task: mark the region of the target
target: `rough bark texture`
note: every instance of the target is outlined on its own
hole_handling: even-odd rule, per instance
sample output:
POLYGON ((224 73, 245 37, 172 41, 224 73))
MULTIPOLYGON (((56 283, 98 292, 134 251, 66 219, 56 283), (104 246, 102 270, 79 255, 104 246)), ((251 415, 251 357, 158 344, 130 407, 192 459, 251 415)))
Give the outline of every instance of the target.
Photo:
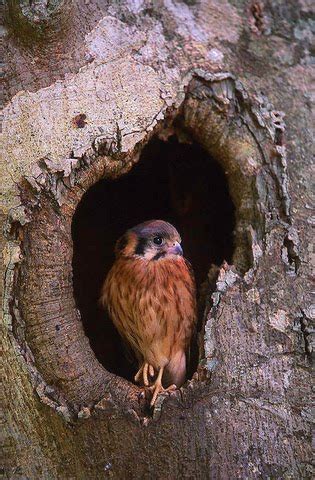
POLYGON ((2 239, 1 288, 3 295, 3 325, 5 400, 4 476, 11 479, 190 478, 282 478, 312 478, 311 453, 310 374, 312 322, 314 315, 310 294, 311 237, 310 224, 311 93, 310 88, 311 3, 306 0, 292 1, 125 1, 29 2, 8 1, 4 34, 6 45, 6 82, 3 130, 4 154, 0 162, 2 239), (165 137, 175 132, 179 138, 193 137, 224 167, 236 211, 234 266, 222 265, 214 288, 207 287, 207 302, 200 335, 200 359, 196 375, 179 391, 160 399, 152 413, 138 397, 138 387, 106 371, 96 359, 83 330, 73 297, 71 219, 82 194, 100 178, 114 178, 130 170, 153 133, 165 137))

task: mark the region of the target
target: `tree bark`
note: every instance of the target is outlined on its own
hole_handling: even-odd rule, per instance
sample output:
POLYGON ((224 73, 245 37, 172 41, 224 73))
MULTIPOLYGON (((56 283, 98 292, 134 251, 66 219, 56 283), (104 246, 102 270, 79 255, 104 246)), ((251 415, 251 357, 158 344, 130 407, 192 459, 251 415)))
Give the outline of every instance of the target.
POLYGON ((190 478, 229 479, 305 479, 312 478, 311 447, 311 366, 314 311, 310 298, 311 236, 310 192, 311 174, 311 95, 310 88, 311 2, 304 0, 244 2, 240 0, 105 2, 97 0, 70 2, 30 2, 13 0, 7 3, 5 29, 5 88, 2 138, 5 152, 0 163, 1 195, 1 282, 5 396, 4 477, 10 479, 190 478), (199 336, 199 361, 196 373, 179 391, 160 397, 154 410, 150 411, 137 386, 102 367, 86 338, 73 293, 71 221, 82 195, 99 180, 120 178, 131 170, 146 145, 155 136, 166 139, 173 135, 184 141, 196 141, 224 168, 236 213, 235 244, 232 266, 225 263, 212 269, 203 287, 206 306, 201 316, 199 336))

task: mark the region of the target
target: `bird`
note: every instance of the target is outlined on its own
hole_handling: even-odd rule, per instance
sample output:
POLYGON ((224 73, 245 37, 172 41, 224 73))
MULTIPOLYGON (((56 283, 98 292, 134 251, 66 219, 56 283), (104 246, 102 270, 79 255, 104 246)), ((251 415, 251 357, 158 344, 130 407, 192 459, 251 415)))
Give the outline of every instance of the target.
POLYGON ((154 405, 159 394, 166 391, 171 391, 182 386, 186 379, 186 358, 196 323, 196 289, 193 271, 191 265, 184 257, 179 233, 173 225, 163 220, 149 220, 127 230, 117 241, 115 247, 115 262, 108 273, 101 289, 100 303, 105 308, 123 340, 132 350, 138 362, 139 369, 134 378, 136 383, 141 383, 153 393, 150 405, 154 405))

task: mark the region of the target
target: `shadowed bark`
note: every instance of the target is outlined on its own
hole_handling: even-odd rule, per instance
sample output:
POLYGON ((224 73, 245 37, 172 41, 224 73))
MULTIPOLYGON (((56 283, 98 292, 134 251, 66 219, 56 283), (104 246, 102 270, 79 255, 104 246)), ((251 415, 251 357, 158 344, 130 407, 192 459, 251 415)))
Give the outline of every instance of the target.
POLYGON ((310 182, 310 74, 311 8, 307 1, 287 2, 198 1, 194 2, 90 2, 8 2, 4 32, 6 85, 2 135, 5 153, 0 163, 1 194, 1 275, 6 421, 3 470, 6 479, 179 478, 221 479, 232 478, 312 478, 310 377, 313 309, 309 293, 311 253, 310 182), (96 337, 100 323, 109 321, 96 306, 87 308, 82 274, 102 275, 101 267, 85 268, 100 257, 104 263, 104 277, 109 267, 111 246, 124 222, 163 212, 179 223, 198 276, 200 312, 197 335, 193 342, 190 377, 182 388, 169 395, 160 396, 153 411, 131 380, 130 367, 113 329, 106 326, 103 345, 96 337), (170 197, 163 208, 158 193, 145 203, 151 187, 165 182, 161 195, 170 197), (110 220, 110 212, 125 208, 125 220, 110 220), (141 192, 141 178, 151 186, 143 189, 143 196, 133 197, 132 184, 141 192), (102 202, 91 221, 89 216, 97 199, 102 202), (178 157, 181 148, 190 153, 184 162, 178 157), (112 356, 118 352, 122 364, 117 369, 112 356), (222 186, 219 193, 215 192, 212 174, 222 186), (104 246, 96 243, 99 230, 104 246))

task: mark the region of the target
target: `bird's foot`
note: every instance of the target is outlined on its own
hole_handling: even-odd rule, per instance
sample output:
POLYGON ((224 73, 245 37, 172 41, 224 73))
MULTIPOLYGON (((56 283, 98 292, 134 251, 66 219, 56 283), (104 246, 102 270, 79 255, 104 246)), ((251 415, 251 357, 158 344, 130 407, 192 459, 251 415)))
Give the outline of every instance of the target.
POLYGON ((154 405, 159 394, 164 393, 176 391, 177 387, 175 384, 173 384, 166 388, 163 387, 161 381, 158 381, 158 378, 155 383, 150 388, 149 386, 149 390, 153 392, 153 395, 150 404, 151 407, 154 406, 154 405))
POLYGON ((154 367, 146 362, 144 362, 136 374, 134 378, 135 382, 139 383, 142 379, 143 381, 144 386, 149 386, 149 382, 148 375, 152 378, 155 374, 154 367))

